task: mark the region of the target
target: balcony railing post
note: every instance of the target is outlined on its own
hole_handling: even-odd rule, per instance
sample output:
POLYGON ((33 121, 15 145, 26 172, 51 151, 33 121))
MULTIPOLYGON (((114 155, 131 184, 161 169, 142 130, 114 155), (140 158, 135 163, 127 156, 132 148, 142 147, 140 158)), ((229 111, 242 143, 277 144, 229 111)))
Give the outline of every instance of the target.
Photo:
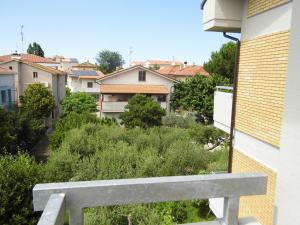
POLYGON ((225 197, 224 200, 224 208, 223 219, 223 223, 226 225, 238 225, 238 221, 239 205, 239 197, 225 197))
POLYGON ((71 225, 83 225, 84 223, 84 215, 83 210, 82 208, 78 208, 74 207, 75 208, 70 208, 69 223, 71 225))

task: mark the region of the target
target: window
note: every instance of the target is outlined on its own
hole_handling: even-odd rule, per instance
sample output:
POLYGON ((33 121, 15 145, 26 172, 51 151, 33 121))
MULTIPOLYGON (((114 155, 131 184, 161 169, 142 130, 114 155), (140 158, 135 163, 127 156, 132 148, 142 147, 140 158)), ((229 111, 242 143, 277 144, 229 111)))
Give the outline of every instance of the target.
POLYGON ((6 103, 7 102, 6 95, 6 91, 5 90, 1 90, 1 101, 2 103, 6 103))
POLYGON ((33 72, 33 78, 38 78, 38 72, 33 72))
POLYGON ((93 82, 87 82, 87 87, 89 88, 93 88, 93 82))
POLYGON ((8 69, 13 70, 13 67, 11 66, 8 67, 10 68, 8 69))
POLYGON ((139 81, 146 81, 146 71, 139 71, 139 81))
POLYGON ((8 89, 8 101, 11 102, 12 102, 12 96, 11 89, 8 89))
POLYGON ((166 102, 166 95, 158 95, 157 97, 157 101, 160 102, 166 102))

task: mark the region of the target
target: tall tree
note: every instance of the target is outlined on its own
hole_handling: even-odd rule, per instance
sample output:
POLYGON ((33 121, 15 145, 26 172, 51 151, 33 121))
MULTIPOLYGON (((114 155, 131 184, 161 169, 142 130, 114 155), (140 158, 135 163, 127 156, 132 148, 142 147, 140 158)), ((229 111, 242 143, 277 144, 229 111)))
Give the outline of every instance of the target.
POLYGON ((29 85, 20 99, 22 104, 22 108, 26 114, 30 117, 37 119, 44 119, 50 116, 51 113, 55 106, 55 101, 53 96, 50 90, 40 83, 34 83, 29 85))
POLYGON ((206 63, 204 63, 204 69, 211 74, 217 74, 224 77, 229 78, 231 82, 233 81, 233 77, 235 64, 236 44, 232 42, 228 42, 228 43, 222 45, 222 46, 219 51, 213 52, 211 53, 211 57, 209 61, 206 63))
POLYGON ((104 51, 99 52, 97 57, 96 60, 100 70, 105 74, 107 74, 115 71, 118 67, 122 67, 125 62, 122 57, 122 55, 117 52, 106 50, 102 50, 104 51))
POLYGON ((175 85, 175 89, 171 96, 171 105, 174 110, 180 108, 186 110, 192 110, 197 112, 198 119, 202 122, 208 122, 208 123, 212 122, 213 114, 213 102, 215 87, 219 85, 229 85, 229 79, 216 74, 212 74, 207 77, 198 74, 190 78, 185 81, 175 85))
POLYGON ((44 57, 44 52, 39 44, 35 42, 34 41, 32 45, 31 42, 28 47, 27 52, 29 54, 33 54, 39 56, 44 57))

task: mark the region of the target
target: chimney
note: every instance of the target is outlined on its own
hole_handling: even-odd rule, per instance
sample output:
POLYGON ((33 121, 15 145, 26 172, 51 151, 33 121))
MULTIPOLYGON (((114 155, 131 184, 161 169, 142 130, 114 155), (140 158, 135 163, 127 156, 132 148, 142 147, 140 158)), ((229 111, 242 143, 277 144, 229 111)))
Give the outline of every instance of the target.
POLYGON ((11 54, 11 59, 21 59, 21 54, 19 54, 16 50, 15 52, 11 54))
POLYGON ((185 61, 184 63, 184 67, 185 69, 187 65, 187 61, 185 61))

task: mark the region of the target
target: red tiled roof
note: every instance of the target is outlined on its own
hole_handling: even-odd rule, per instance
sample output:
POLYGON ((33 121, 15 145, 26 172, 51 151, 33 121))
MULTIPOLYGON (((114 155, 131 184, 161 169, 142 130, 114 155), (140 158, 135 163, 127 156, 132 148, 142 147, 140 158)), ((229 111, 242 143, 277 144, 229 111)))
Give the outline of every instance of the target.
POLYGON ((193 76, 198 73, 205 76, 208 76, 209 74, 207 71, 206 72, 202 66, 191 65, 193 66, 187 66, 184 68, 183 66, 182 68, 179 66, 173 66, 162 68, 158 70, 159 73, 167 75, 180 76, 193 76))
POLYGON ((46 58, 38 56, 31 54, 20 54, 16 55, 12 54, 10 55, 6 55, 0 56, 0 62, 7 61, 11 61, 9 60, 15 59, 25 61, 32 63, 49 63, 58 64, 58 62, 56 62, 49 58, 46 58))
POLYGON ((175 65, 179 65, 184 63, 183 62, 177 61, 163 60, 149 60, 145 61, 148 62, 150 64, 168 64, 172 65, 174 63, 175 65))
POLYGON ((0 67, 0 74, 15 74, 15 72, 9 69, 2 67, 0 67))
POLYGON ((169 92, 166 86, 162 85, 135 85, 127 84, 129 85, 121 84, 101 84, 100 87, 100 92, 103 93, 109 93, 111 94, 116 93, 125 94, 123 93, 138 94, 168 94, 169 92))

